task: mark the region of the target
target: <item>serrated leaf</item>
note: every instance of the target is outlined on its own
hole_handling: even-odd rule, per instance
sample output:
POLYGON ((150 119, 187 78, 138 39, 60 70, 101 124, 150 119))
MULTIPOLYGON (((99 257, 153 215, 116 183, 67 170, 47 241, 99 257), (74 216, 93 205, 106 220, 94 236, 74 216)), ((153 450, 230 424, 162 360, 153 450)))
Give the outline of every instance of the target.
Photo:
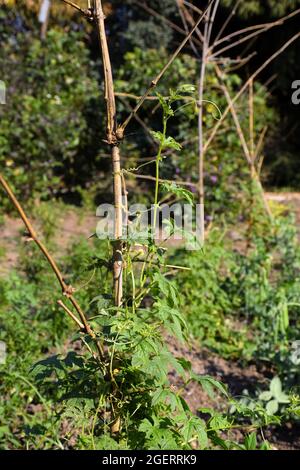
POLYGON ((164 136, 163 132, 157 131, 151 131, 151 134, 155 140, 159 142, 160 145, 163 150, 168 148, 177 150, 181 150, 182 148, 181 144, 176 141, 173 137, 169 136, 164 136))
POLYGON ((161 186, 162 191, 166 193, 170 193, 175 195, 185 200, 190 204, 193 205, 194 203, 194 197, 193 193, 182 187, 173 182, 171 183, 163 183, 161 186))
POLYGON ((162 145, 164 140, 164 136, 162 132, 158 131, 151 131, 151 134, 154 138, 156 140, 162 145))
POLYGON ((170 137, 166 137, 163 142, 163 149, 170 148, 170 149, 181 150, 182 148, 181 144, 177 142, 174 138, 169 136, 170 137))
POLYGON ((203 449, 207 447, 208 441, 207 434, 204 421, 196 417, 190 417, 181 429, 181 433, 183 437, 186 444, 193 439, 197 439, 199 443, 200 448, 203 449))
POLYGON ((192 365, 190 361, 185 358, 181 357, 176 359, 178 360, 178 361, 186 371, 191 371, 192 367, 192 365))
POLYGON ((194 373, 191 376, 191 378, 197 381, 203 388, 208 394, 212 399, 214 396, 214 388, 218 390, 224 395, 228 398, 228 394, 225 385, 213 378, 209 376, 201 376, 194 373))
POLYGON ((210 420, 209 425, 210 429, 211 429, 214 431, 218 430, 222 430, 226 429, 230 426, 231 422, 229 421, 227 417, 220 414, 215 414, 210 420))
POLYGON ((152 405, 156 405, 160 403, 160 402, 167 403, 170 405, 171 409, 172 412, 176 410, 179 406, 181 409, 181 403, 178 398, 178 396, 169 389, 159 388, 153 393, 152 398, 152 405))

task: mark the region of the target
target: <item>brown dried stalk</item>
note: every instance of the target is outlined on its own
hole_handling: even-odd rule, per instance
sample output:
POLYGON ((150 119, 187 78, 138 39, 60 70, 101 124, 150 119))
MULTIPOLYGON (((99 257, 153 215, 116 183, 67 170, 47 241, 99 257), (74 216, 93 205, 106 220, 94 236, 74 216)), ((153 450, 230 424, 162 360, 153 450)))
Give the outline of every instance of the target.
MULTIPOLYGON (((189 33, 188 32, 177 25, 164 16, 159 14, 145 3, 137 0, 132 0, 132 2, 141 8, 154 17, 165 23, 177 32, 185 36, 189 33)), ((194 39, 195 42, 198 42, 199 45, 201 45, 200 41, 197 41, 197 39, 194 39)), ((178 1, 180 0, 175 0, 178 1)))
MULTIPOLYGON (((123 170, 124 172, 129 174, 135 178, 140 179, 151 181, 155 181, 154 182, 157 180, 156 177, 149 175, 142 175, 131 172, 133 171, 127 170, 123 170)), ((192 187, 196 188, 198 185, 195 183, 184 181, 179 181, 175 180, 175 183, 182 186, 192 187)), ((158 178, 159 183, 174 183, 174 180, 164 179, 158 178)))
MULTIPOLYGON (((249 78, 244 84, 237 94, 232 98, 233 105, 238 100, 248 87, 251 80, 253 80, 272 62, 288 48, 295 41, 300 38, 300 31, 291 38, 280 48, 265 61, 249 78)), ((222 116, 213 129, 210 134, 204 146, 204 154, 211 144, 215 137, 220 127, 224 121, 226 117, 230 111, 231 107, 228 105, 224 111, 223 110, 222 116)))
POLYGON ((210 7, 215 0, 210 0, 209 4, 204 13, 200 15, 194 26, 190 32, 185 38, 173 54, 166 64, 152 81, 148 88, 133 110, 123 123, 118 128, 119 137, 122 138, 125 130, 128 125, 134 116, 139 110, 149 95, 156 87, 158 83, 180 53, 192 36, 202 21, 210 7))
MULTIPOLYGON (((200 231, 202 239, 201 241, 203 244, 205 231, 204 228, 204 205, 205 201, 204 188, 204 140, 203 117, 203 107, 204 89, 206 70, 208 60, 207 55, 209 47, 209 35, 211 23, 210 23, 212 12, 212 6, 210 5, 208 9, 207 16, 205 22, 203 38, 202 53, 199 81, 198 92, 198 187, 200 210, 200 231)), ((215 12, 215 7, 213 11, 215 12)), ((217 5, 216 1, 215 5, 217 5)))
MULTIPOLYGON (((234 103, 248 87, 249 83, 273 60, 288 47, 291 43, 297 39, 297 35, 289 41, 278 51, 274 54, 253 74, 240 91, 232 100, 228 95, 228 91, 224 92, 230 100, 230 103, 208 138, 205 144, 203 137, 203 101, 204 85, 207 63, 214 60, 216 56, 244 42, 256 37, 260 34, 274 27, 281 25, 288 20, 299 14, 300 10, 297 10, 276 21, 259 25, 248 27, 230 34, 224 37, 221 37, 240 2, 238 1, 231 13, 221 28, 214 41, 210 44, 211 35, 217 12, 219 5, 219 0, 215 0, 214 6, 211 2, 208 8, 203 36, 201 32, 202 46, 202 57, 199 81, 198 96, 199 107, 198 126, 198 151, 199 155, 198 160, 198 181, 199 201, 203 209, 204 205, 204 161, 206 152, 225 118, 230 111, 234 113, 234 103), (234 42, 214 52, 215 47, 243 34, 247 34, 234 42)), ((249 151, 246 141, 242 133, 237 120, 237 116, 233 115, 234 121, 241 140, 245 156, 252 168, 252 162, 251 153, 254 154, 253 146, 251 146, 251 151, 249 151)), ((190 3, 184 0, 178 2, 182 11, 186 10, 185 5, 199 13, 199 9, 190 3)), ((204 218, 202 213, 200 223, 203 231, 204 218)))
MULTIPOLYGON (((176 0, 177 5, 182 22, 184 27, 185 35, 189 33, 189 31, 188 22, 186 17, 185 10, 183 7, 183 5, 182 0, 176 0)), ((189 42, 192 50, 197 58, 199 55, 196 45, 198 43, 201 48, 201 42, 197 40, 194 38, 190 38, 189 42)))
POLYGON ((19 214, 24 224, 27 229, 31 239, 33 240, 43 254, 55 275, 61 287, 63 295, 69 299, 79 316, 81 321, 68 309, 63 306, 62 301, 59 301, 59 305, 63 307, 64 309, 76 324, 92 338, 96 345, 101 359, 103 359, 103 351, 101 346, 96 339, 96 335, 89 324, 85 314, 76 300, 73 295, 74 291, 74 288, 66 283, 62 274, 55 260, 41 240, 38 238, 37 234, 32 225, 20 203, 14 194, 11 188, 2 175, 0 173, 0 183, 6 193, 19 214))
MULTIPOLYGON (((249 112, 250 144, 250 150, 249 148, 236 111, 235 106, 232 100, 228 89, 223 80, 222 74, 218 66, 215 64, 216 73, 221 83, 221 88, 223 91, 227 101, 233 119, 235 124, 237 133, 243 149, 245 157, 249 166, 252 180, 256 181, 261 193, 263 204, 268 216, 272 221, 273 217, 266 199, 265 194, 260 178, 259 174, 255 167, 255 163, 256 157, 262 145, 261 139, 260 139, 256 148, 254 142, 254 119, 253 96, 253 79, 249 83, 249 112)), ((261 135, 265 135, 263 132, 261 135)))
POLYGON ((218 41, 222 36, 228 25, 232 19, 235 15, 240 4, 242 0, 237 0, 236 4, 235 4, 230 13, 223 24, 218 33, 214 41, 214 44, 217 44, 218 41))
MULTIPOLYGON (((213 45, 213 47, 217 47, 216 46, 225 42, 228 42, 233 38, 240 35, 245 33, 254 31, 258 32, 259 35, 261 31, 264 31, 272 28, 278 26, 282 25, 288 20, 292 18, 300 13, 300 9, 298 9, 293 12, 279 19, 272 22, 256 25, 247 27, 229 34, 229 35, 226 36, 216 40, 213 45)), ((220 51, 217 52, 220 53, 220 51)))
POLYGON ((92 18, 92 14, 90 10, 88 9, 84 9, 79 6, 73 2, 69 0, 60 0, 62 1, 66 4, 70 6, 85 16, 92 18))
POLYGON ((112 165, 113 169, 114 197, 115 216, 114 225, 113 263, 114 291, 115 305, 119 307, 122 303, 123 289, 123 271, 122 234, 122 188, 121 169, 119 143, 122 137, 117 129, 116 116, 116 108, 113 75, 105 28, 105 17, 101 0, 94 0, 93 5, 93 13, 98 33, 100 46, 102 54, 105 86, 105 94, 107 121, 106 136, 107 142, 111 148, 112 165))

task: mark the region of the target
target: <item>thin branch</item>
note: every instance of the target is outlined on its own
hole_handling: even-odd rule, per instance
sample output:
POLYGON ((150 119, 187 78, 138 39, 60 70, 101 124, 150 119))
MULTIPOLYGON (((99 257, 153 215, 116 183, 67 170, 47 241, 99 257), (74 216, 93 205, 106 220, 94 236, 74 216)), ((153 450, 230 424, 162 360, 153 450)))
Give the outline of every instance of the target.
POLYGON ((204 243, 205 226, 204 213, 205 196, 204 183, 204 140, 203 117, 204 88, 207 63, 208 59, 207 54, 209 47, 210 36, 212 25, 211 21, 216 12, 219 2, 220 1, 216 0, 213 10, 212 9, 212 5, 209 6, 204 28, 203 41, 201 64, 198 89, 198 189, 200 209, 200 231, 202 239, 201 242, 204 243))
POLYGON ((214 42, 216 45, 218 41, 222 36, 227 27, 231 20, 235 15, 238 7, 242 0, 237 0, 236 4, 235 5, 228 16, 221 28, 214 41, 214 42))
POLYGON ((111 151, 113 174, 114 200, 114 233, 113 254, 113 270, 114 296, 115 304, 118 308, 122 303, 123 291, 123 256, 122 231, 123 227, 122 220, 122 191, 121 168, 121 161, 119 143, 122 138, 118 132, 116 118, 116 106, 114 90, 114 83, 110 56, 107 39, 105 24, 105 17, 101 0, 94 0, 94 14, 99 40, 102 56, 105 86, 106 115, 107 123, 106 134, 107 142, 111 147, 111 151))
POLYGON ((168 69, 172 64, 187 43, 201 22, 204 17, 210 6, 214 0, 211 0, 208 7, 205 11, 199 18, 190 32, 185 38, 165 65, 159 73, 152 81, 145 93, 137 104, 134 109, 127 118, 121 126, 119 126, 118 130, 120 137, 123 135, 126 128, 134 116, 139 110, 142 105, 151 92, 157 85, 160 80, 168 69))
MULTIPOLYGON (((184 27, 185 35, 189 33, 189 29, 186 18, 185 14, 185 10, 181 0, 176 0, 177 5, 180 16, 184 27)), ((190 38, 189 42, 192 50, 197 58, 199 56, 198 51, 195 45, 196 41, 192 38, 190 38)), ((201 42, 197 41, 197 43, 201 46, 201 42)))
POLYGON ((191 3, 185 0, 183 0, 183 4, 187 6, 192 10, 196 12, 198 14, 203 14, 204 11, 197 7, 191 3))
POLYGON ((228 45, 220 49, 213 53, 214 45, 211 49, 211 57, 215 58, 216 57, 221 56, 223 53, 236 47, 251 39, 256 39, 259 35, 264 33, 276 25, 266 27, 256 31, 248 35, 241 38, 234 42, 232 42, 228 45))
MULTIPOLYGON (((143 97, 131 93, 121 92, 115 92, 115 96, 118 97, 123 97, 136 100, 139 100, 143 97)), ((156 96, 148 96, 146 99, 146 100, 157 101, 160 99, 156 96)))
POLYGON ((250 147, 251 160, 252 160, 253 164, 255 160, 255 146, 254 125, 254 95, 253 84, 253 80, 251 80, 249 84, 249 127, 250 147))
POLYGON ((215 3, 210 16, 209 21, 209 25, 207 35, 207 40, 208 46, 209 46, 213 28, 217 12, 219 7, 220 1, 221 0, 215 0, 215 3))
MULTIPOLYGON (((140 118, 138 114, 136 114, 135 113, 134 118, 137 122, 143 129, 145 133, 146 137, 146 138, 150 144, 157 146, 157 143, 154 138, 151 132, 151 130, 144 121, 140 118)), ((132 112, 133 108, 132 107, 127 101, 127 100, 120 96, 120 99, 127 108, 129 112, 132 112)))
MULTIPOLYGON (((195 183, 190 182, 164 179, 158 179, 159 183, 174 183, 178 184, 182 186, 192 187, 197 188, 198 185, 195 183)), ((142 179, 152 181, 156 181, 156 179, 154 176, 146 175, 140 175, 132 172, 128 170, 122 170, 134 177, 138 179, 142 179)))
MULTIPOLYGON (((148 13, 157 18, 168 25, 170 27, 181 34, 185 36, 187 32, 176 24, 171 21, 167 18, 165 16, 161 15, 151 8, 146 4, 137 0, 132 0, 134 4, 135 4, 146 11, 148 13)), ((194 39, 194 41, 199 43, 197 44, 201 45, 201 42, 196 39, 194 39)))
MULTIPOLYGON (((178 0, 179 3, 183 13, 188 23, 193 27, 195 23, 195 21, 193 17, 189 12, 187 8, 185 8, 186 2, 183 0, 178 0)), ((200 47, 203 42, 203 35, 199 27, 195 31, 200 41, 200 47)), ((202 15, 203 11, 197 8, 196 7, 197 13, 197 14, 202 15)))
MULTIPOLYGON (((246 65, 257 53, 255 50, 254 52, 243 58, 232 60, 230 62, 236 65, 231 66, 227 69, 227 73, 230 73, 235 71, 238 70, 246 65)), ((216 63, 222 63, 222 60, 218 61, 217 59, 216 63)))
MULTIPOLYGON (((265 126, 262 131, 258 140, 258 142, 255 151, 254 156, 254 160, 255 162, 258 158, 262 148, 263 144, 268 128, 268 126, 265 126)), ((260 173, 260 171, 257 172, 260 173)))
POLYGON ((281 25, 286 21, 299 14, 300 13, 300 9, 298 9, 293 12, 273 22, 265 23, 257 25, 247 27, 229 34, 225 37, 222 38, 217 41, 215 41, 214 46, 215 47, 222 43, 231 41, 232 38, 240 35, 249 32, 257 30, 267 30, 276 26, 280 26, 281 25))
POLYGON ((250 166, 252 165, 252 161, 249 149, 241 126, 240 123, 238 116, 227 87, 226 86, 223 80, 222 74, 218 66, 216 64, 215 67, 216 73, 221 83, 221 89, 222 89, 227 101, 236 127, 237 133, 243 149, 245 157, 247 161, 250 166))
POLYGON ((69 0, 60 0, 62 1, 66 4, 70 6, 85 16, 92 18, 92 14, 90 10, 88 9, 84 9, 79 6, 73 2, 69 0))
MULTIPOLYGON (((241 144, 243 148, 245 157, 250 168, 251 176, 252 180, 256 181, 261 193, 262 201, 268 216, 272 221, 273 217, 270 208, 266 199, 265 193, 257 171, 255 167, 255 157, 251 153, 248 146, 242 129, 239 120, 234 104, 231 98, 228 90, 225 84, 222 79, 222 75, 220 69, 215 65, 217 75, 222 82, 223 83, 222 87, 226 98, 228 102, 228 105, 236 126, 236 128, 241 144)), ((249 83, 249 87, 253 83, 253 79, 249 83)), ((250 116, 250 122, 253 117, 254 116, 250 116)))
MULTIPOLYGON (((236 95, 232 99, 233 104, 235 103, 248 87, 251 80, 253 80, 273 61, 289 47, 295 41, 300 38, 300 31, 291 38, 279 49, 262 64, 250 77, 245 83, 236 95)), ((224 121, 226 117, 230 111, 230 106, 227 107, 222 114, 222 116, 216 124, 206 142, 204 148, 206 152, 217 133, 220 127, 224 121)))
POLYGON ((84 330, 84 326, 73 313, 63 302, 62 300, 58 300, 58 305, 64 309, 64 310, 70 317, 78 326, 80 330, 84 330))
MULTIPOLYGON (((28 231, 31 238, 36 244, 40 250, 43 254, 55 275, 61 287, 63 295, 67 297, 73 305, 79 315, 85 330, 88 335, 94 340, 96 339, 96 335, 91 328, 84 313, 79 305, 73 295, 74 290, 71 286, 66 284, 64 280, 63 276, 56 263, 54 259, 45 246, 39 239, 32 225, 19 202, 13 192, 9 185, 0 173, 0 183, 14 206, 19 214, 24 224, 28 231)), ((100 353, 102 358, 102 351, 101 346, 97 344, 100 353)))

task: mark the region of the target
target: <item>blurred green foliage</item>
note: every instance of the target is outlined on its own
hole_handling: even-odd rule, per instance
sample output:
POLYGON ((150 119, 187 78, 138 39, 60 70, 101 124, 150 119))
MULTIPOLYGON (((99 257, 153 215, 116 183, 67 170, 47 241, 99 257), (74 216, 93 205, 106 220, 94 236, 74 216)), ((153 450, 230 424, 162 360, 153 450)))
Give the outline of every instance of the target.
MULTIPOLYGON (((94 238, 77 240, 62 254, 57 247, 56 233, 65 209, 61 201, 48 203, 50 197, 75 192, 86 207, 93 207, 103 187, 102 199, 109 199, 106 156, 104 113, 102 102, 103 86, 99 75, 98 46, 90 30, 88 35, 64 18, 57 18, 57 26, 50 28, 46 42, 40 42, 35 19, 21 6, 19 11, 1 10, 0 25, 2 79, 8 84, 7 104, 0 108, 0 166, 18 196, 29 204, 36 200, 31 214, 39 221, 41 232, 53 251, 58 251, 66 281, 76 288, 76 295, 96 330, 113 347, 111 370, 120 393, 117 402, 124 424, 119 437, 108 435, 107 408, 113 407, 111 389, 94 360, 84 353, 69 321, 56 305, 60 293, 35 245, 29 243, 21 248, 16 269, 6 278, 0 277, 0 340, 6 342, 8 354, 5 366, 0 366, 0 448, 98 448, 160 448, 189 449, 196 438, 200 448, 218 447, 247 449, 268 448, 268 443, 258 444, 255 433, 246 435, 242 445, 224 438, 223 432, 234 426, 233 418, 256 427, 272 425, 299 417, 299 396, 288 397, 282 389, 289 391, 299 385, 299 365, 292 352, 299 328, 300 254, 294 222, 280 216, 273 224, 267 219, 259 192, 254 189, 232 118, 228 118, 207 154, 205 163, 206 221, 210 229, 205 248, 196 252, 175 251, 172 262, 190 269, 165 275, 164 252, 149 242, 148 252, 157 254, 158 263, 145 269, 146 282, 136 311, 132 293, 138 286, 132 280, 133 269, 128 256, 128 275, 125 279, 124 305, 117 314, 112 306, 110 264, 111 252, 105 243, 94 238), (189 362, 170 353, 162 335, 162 329, 182 340, 191 335, 197 343, 233 361, 240 360, 247 365, 254 360, 264 364, 275 377, 267 390, 234 404, 234 411, 228 409, 228 398, 223 386, 211 377, 194 375, 189 362), (210 417, 204 420, 192 414, 180 393, 170 386, 168 365, 173 368, 181 379, 197 381, 208 394, 215 388, 225 396, 224 413, 213 409, 201 410, 210 417)), ((173 102, 167 98, 184 84, 198 85, 199 62, 186 51, 174 63, 157 88, 158 97, 147 101, 139 115, 140 122, 132 121, 122 147, 126 167, 135 167, 157 154, 159 142, 164 152, 161 177, 197 183, 197 127, 198 109, 197 96, 191 87, 189 96, 180 96, 168 129, 168 146, 161 132, 162 108, 173 102)), ((119 116, 126 116, 168 57, 178 37, 162 23, 153 19, 133 1, 111 3, 112 12, 107 22, 114 62, 119 116)), ((205 138, 209 134, 227 105, 213 69, 209 66, 205 85, 204 108, 205 138)), ((255 115, 254 128, 256 140, 267 124, 272 140, 279 118, 264 86, 255 83, 254 97, 255 115)), ((243 20, 253 14, 281 15, 300 2, 270 2, 243 2, 240 11, 243 20)), ((175 2, 154 0, 150 6, 158 12, 178 21, 175 2)), ((237 112, 246 137, 249 129, 248 98, 246 94, 238 103, 237 112)), ((228 73, 224 79, 232 97, 239 90, 242 78, 236 73, 228 73)), ((128 178, 134 201, 151 200, 152 188, 140 195, 138 182, 128 178)), ((192 194, 170 183, 164 187, 165 193, 191 199, 192 194)), ((0 256, 5 259, 6 247, 0 247, 0 256)))
POLYGON ((75 183, 84 185, 88 176, 97 165, 100 142, 100 136, 95 143, 95 137, 101 126, 101 109, 94 104, 99 102, 100 87, 98 83, 95 67, 90 58, 81 33, 70 32, 66 34, 62 31, 50 30, 47 43, 42 43, 39 38, 32 37, 29 33, 20 32, 5 39, 5 22, 0 31, 3 41, 0 57, 2 72, 2 79, 7 85, 7 104, 0 107, 0 140, 1 144, 0 159, 2 168, 18 195, 22 195, 23 200, 33 199, 37 196, 41 198, 56 194, 66 187, 71 188, 75 183), (81 177, 77 178, 79 167, 81 177))

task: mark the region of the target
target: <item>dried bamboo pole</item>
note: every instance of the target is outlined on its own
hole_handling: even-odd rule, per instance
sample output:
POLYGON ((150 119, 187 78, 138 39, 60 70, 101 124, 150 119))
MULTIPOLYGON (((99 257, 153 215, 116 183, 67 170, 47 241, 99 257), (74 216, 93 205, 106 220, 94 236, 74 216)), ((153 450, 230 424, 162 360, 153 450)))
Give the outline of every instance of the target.
MULTIPOLYGON (((60 285, 63 294, 72 304, 80 318, 80 321, 68 308, 68 312, 63 306, 64 309, 77 325, 91 337, 96 344, 100 358, 103 359, 103 351, 102 347, 96 339, 96 335, 89 324, 86 316, 74 296, 74 288, 66 283, 62 274, 56 262, 44 244, 39 238, 24 210, 14 193, 2 174, 0 174, 0 183, 15 208, 19 214, 31 238, 41 251, 55 275, 60 285)), ((60 300, 59 304, 62 308, 62 303, 60 300)))
POLYGON ((105 17, 101 0, 94 0, 93 5, 93 15, 97 29, 103 62, 105 89, 106 113, 107 122, 106 131, 106 140, 111 149, 113 176, 115 217, 114 222, 113 264, 114 294, 115 306, 120 307, 122 303, 123 291, 123 267, 122 228, 122 190, 121 167, 119 144, 122 137, 117 129, 116 114, 116 107, 112 69, 105 27, 105 17))
MULTIPOLYGON (((300 38, 300 32, 292 37, 281 47, 264 62, 247 80, 238 92, 232 99, 233 105, 247 89, 251 80, 253 80, 272 62, 280 55, 294 42, 300 38)), ((204 152, 206 152, 216 136, 218 131, 231 109, 229 105, 224 110, 220 119, 216 124, 212 130, 205 143, 204 148, 204 152)))
MULTIPOLYGON (((249 116, 249 124, 251 136, 251 148, 249 148, 236 111, 234 102, 231 97, 227 87, 223 80, 222 73, 216 63, 215 66, 216 74, 219 79, 221 84, 221 88, 227 101, 232 117, 234 121, 237 133, 243 149, 245 158, 250 168, 251 180, 256 182, 260 190, 264 207, 267 214, 271 221, 273 217, 266 199, 264 190, 258 173, 255 167, 256 156, 259 151, 258 145, 255 149, 254 138, 254 120, 253 97, 253 89, 252 92, 252 103, 249 102, 250 111, 249 116)), ((253 81, 249 81, 249 87, 253 86, 253 81)), ((258 144, 261 149, 262 142, 259 141, 258 144)), ((250 92, 250 98, 251 96, 251 90, 250 92)))
POLYGON ((200 211, 200 219, 199 221, 201 237, 201 244, 204 244, 204 235, 205 231, 204 228, 205 224, 204 213, 205 196, 204 191, 204 139, 203 116, 203 109, 204 89, 206 72, 207 62, 207 54, 209 46, 209 39, 210 23, 212 11, 211 10, 212 6, 210 4, 205 21, 204 28, 202 50, 198 92, 198 188, 200 211))

